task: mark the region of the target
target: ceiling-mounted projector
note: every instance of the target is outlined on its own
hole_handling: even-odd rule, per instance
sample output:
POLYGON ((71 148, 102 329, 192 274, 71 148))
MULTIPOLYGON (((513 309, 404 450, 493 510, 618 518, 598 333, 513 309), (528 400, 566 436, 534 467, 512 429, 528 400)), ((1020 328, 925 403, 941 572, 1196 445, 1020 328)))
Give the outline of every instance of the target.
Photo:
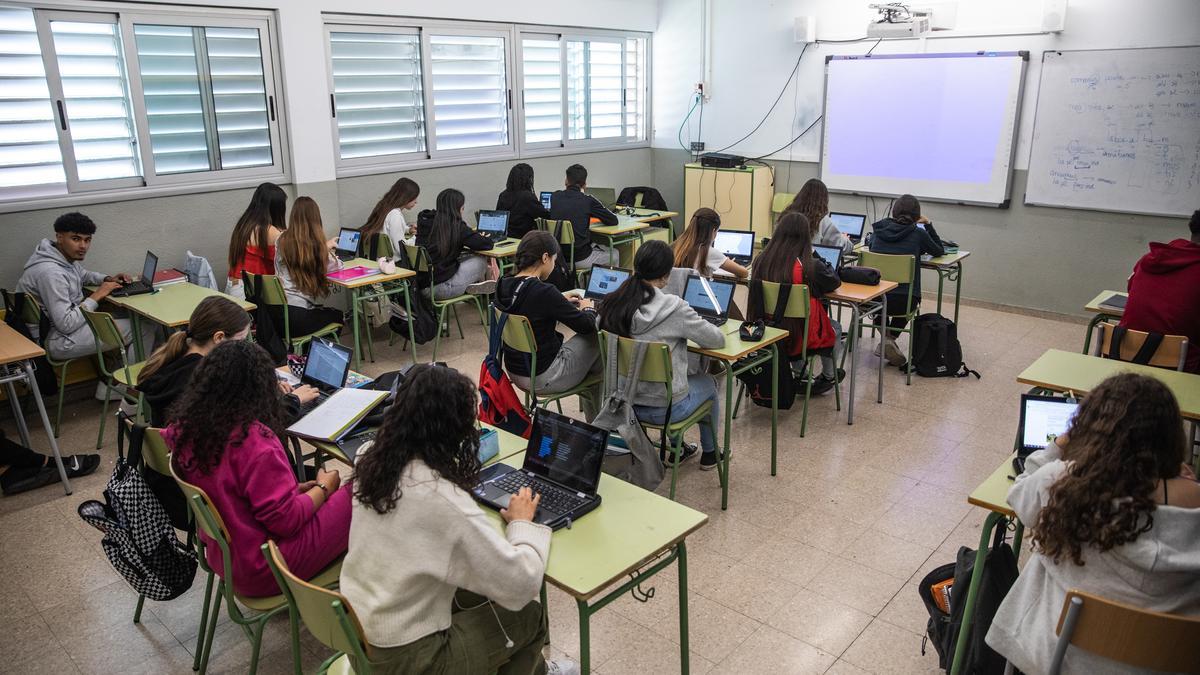
POLYGON ((868 24, 866 33, 869 38, 910 38, 919 37, 929 32, 931 28, 928 16, 915 16, 906 5, 899 3, 888 3, 886 4, 870 4, 869 7, 878 11, 880 15, 879 19, 868 24))

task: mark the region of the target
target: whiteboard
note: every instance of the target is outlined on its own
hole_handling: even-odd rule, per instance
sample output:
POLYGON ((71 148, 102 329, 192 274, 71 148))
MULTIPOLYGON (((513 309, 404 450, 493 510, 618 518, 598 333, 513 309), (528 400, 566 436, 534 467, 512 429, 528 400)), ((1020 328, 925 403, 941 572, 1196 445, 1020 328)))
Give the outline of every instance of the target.
POLYGON ((858 56, 834 56, 827 59, 820 177, 831 190, 872 195, 896 195, 907 193, 924 198, 962 203, 999 205, 1007 203, 1027 52, 973 52, 967 53, 858 56))
POLYGON ((1200 47, 1044 52, 1032 141, 1025 204, 1148 214, 1189 216, 1200 204, 1200 47))

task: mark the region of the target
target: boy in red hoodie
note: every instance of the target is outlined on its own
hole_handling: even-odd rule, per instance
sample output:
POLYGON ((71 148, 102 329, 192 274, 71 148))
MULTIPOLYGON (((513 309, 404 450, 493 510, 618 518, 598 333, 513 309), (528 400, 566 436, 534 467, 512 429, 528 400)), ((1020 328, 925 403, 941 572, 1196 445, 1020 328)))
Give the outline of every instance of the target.
POLYGON ((1196 210, 1190 221, 1191 240, 1177 239, 1166 244, 1155 242, 1150 243, 1150 251, 1138 261, 1128 282, 1129 297, 1120 325, 1131 329, 1170 335, 1184 335, 1188 337, 1188 351, 1184 370, 1200 374, 1200 210, 1196 210))

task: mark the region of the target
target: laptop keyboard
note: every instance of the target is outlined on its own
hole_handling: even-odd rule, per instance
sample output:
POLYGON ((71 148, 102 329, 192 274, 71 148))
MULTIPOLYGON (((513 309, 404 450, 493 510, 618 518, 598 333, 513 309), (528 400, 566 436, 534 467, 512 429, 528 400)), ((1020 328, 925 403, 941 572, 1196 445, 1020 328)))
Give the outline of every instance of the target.
POLYGON ((512 471, 496 480, 493 484, 508 493, 515 494, 523 487, 530 487, 534 493, 542 496, 540 505, 557 513, 567 513, 585 503, 587 499, 579 497, 577 493, 565 490, 547 482, 539 480, 522 471, 512 471))
POLYGON ((301 415, 307 414, 327 400, 330 395, 324 392, 319 392, 317 398, 307 403, 302 403, 300 409, 301 415))
POLYGON ((727 318, 704 315, 700 315, 704 320, 718 327, 723 326, 727 320, 727 318))

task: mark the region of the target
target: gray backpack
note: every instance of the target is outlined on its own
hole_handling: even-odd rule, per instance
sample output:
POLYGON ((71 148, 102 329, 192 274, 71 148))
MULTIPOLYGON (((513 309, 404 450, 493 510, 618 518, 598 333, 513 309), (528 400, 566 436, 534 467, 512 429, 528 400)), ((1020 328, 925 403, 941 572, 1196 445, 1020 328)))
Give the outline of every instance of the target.
MULTIPOLYGON (((657 447, 651 442, 633 410, 634 393, 638 382, 636 377, 627 377, 622 388, 618 383, 618 340, 612 338, 608 343, 604 399, 599 411, 592 424, 619 436, 621 442, 614 448, 614 441, 610 441, 602 467, 604 472, 648 490, 654 491, 664 479, 665 471, 657 447)), ((647 346, 645 342, 637 341, 632 363, 631 374, 640 372, 647 346)))

